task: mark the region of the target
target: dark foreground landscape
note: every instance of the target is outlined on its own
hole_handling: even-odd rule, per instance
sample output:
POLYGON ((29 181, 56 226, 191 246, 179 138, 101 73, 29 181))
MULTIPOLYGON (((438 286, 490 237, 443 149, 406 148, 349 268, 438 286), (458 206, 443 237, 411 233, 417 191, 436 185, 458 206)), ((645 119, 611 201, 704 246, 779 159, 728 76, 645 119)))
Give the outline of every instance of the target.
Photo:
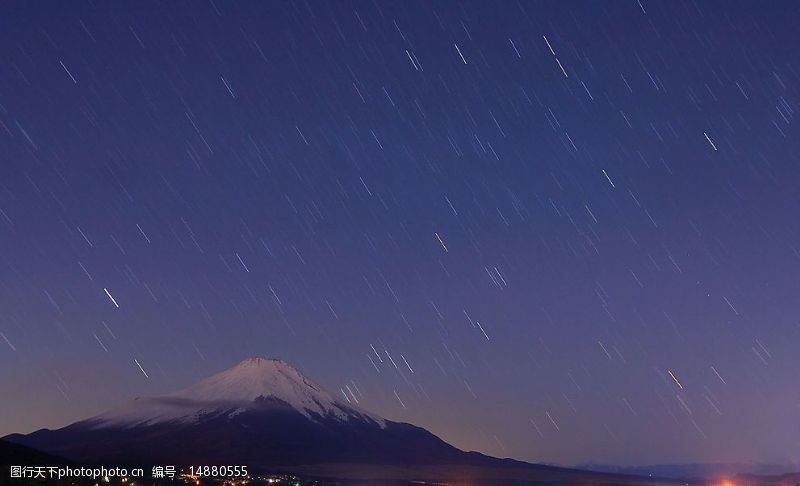
POLYGON ((219 485, 290 486, 376 485, 397 486, 424 485, 493 485, 502 486, 525 485, 642 485, 775 486, 796 486, 800 480, 800 475, 792 474, 769 476, 739 475, 717 480, 701 479, 666 480, 640 476, 605 474, 524 464, 496 468, 458 465, 422 466, 409 467, 400 465, 333 464, 295 467, 285 470, 255 471, 245 479, 215 478, 200 478, 189 474, 188 470, 177 469, 174 478, 152 478, 152 471, 145 470, 145 478, 102 478, 98 481, 89 479, 11 479, 10 465, 45 466, 55 465, 81 467, 75 463, 22 446, 0 440, 0 485, 38 484, 43 485, 92 485, 96 484, 119 485, 142 484, 160 486, 181 484, 214 486, 219 485))
MULTIPOLYGON (((145 476, 131 481, 157 484, 159 477, 153 477, 153 466, 174 467, 174 478, 164 478, 164 484, 173 481, 243 484, 287 482, 293 484, 552 484, 631 485, 708 484, 708 480, 670 479, 585 471, 496 458, 455 448, 426 430, 410 424, 389 421, 335 397, 284 361, 253 357, 185 389, 160 397, 141 397, 108 412, 56 430, 43 429, 26 435, 13 434, 3 438, 3 464, 10 466, 94 466, 142 468, 145 476), (230 470, 219 479, 191 474, 190 466, 234 465, 247 467, 248 477, 230 470)), ((749 484, 793 484, 793 477, 781 479, 749 478, 749 484)), ((17 481, 42 482, 27 476, 17 481)), ((3 477, 11 479, 10 468, 3 477)), ((77 480, 62 480, 61 485, 77 480)))
MULTIPOLYGON (((424 429, 409 424, 390 421, 361 409, 332 395, 288 364, 280 360, 253 358, 168 396, 138 398, 115 409, 57 430, 44 429, 25 435, 15 433, 4 438, 10 465, 111 465, 129 468, 142 467, 150 478, 153 465, 172 465, 178 474, 196 465, 245 465, 251 475, 292 474, 312 481, 385 484, 389 482, 416 482, 456 484, 546 483, 553 484, 680 484, 673 480, 655 480, 615 474, 594 473, 496 458, 455 448, 424 429)), ((230 476, 233 481, 242 477, 230 476)))

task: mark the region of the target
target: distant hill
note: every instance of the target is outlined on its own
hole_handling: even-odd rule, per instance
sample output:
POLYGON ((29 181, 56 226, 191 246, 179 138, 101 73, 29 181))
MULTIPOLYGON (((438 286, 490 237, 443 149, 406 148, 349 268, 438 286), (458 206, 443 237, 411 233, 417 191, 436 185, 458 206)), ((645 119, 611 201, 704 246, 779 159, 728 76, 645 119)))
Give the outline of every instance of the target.
MULTIPOLYGON (((10 478, 10 470, 11 466, 54 466, 71 465, 74 464, 60 457, 45 453, 23 445, 17 444, 0 439, 0 485, 21 485, 23 480, 10 478)), ((56 484, 52 481, 47 484, 56 484)))
POLYGON ((718 479, 725 477, 732 478, 740 475, 763 476, 778 476, 793 473, 800 470, 798 466, 760 463, 691 463, 689 464, 662 464, 643 466, 624 467, 604 465, 594 465, 590 464, 577 466, 582 469, 601 472, 670 478, 718 479))
POLYGON ((0 468, 6 468, 12 465, 28 466, 51 465, 59 465, 70 464, 70 462, 60 457, 39 451, 33 448, 0 439, 0 468))

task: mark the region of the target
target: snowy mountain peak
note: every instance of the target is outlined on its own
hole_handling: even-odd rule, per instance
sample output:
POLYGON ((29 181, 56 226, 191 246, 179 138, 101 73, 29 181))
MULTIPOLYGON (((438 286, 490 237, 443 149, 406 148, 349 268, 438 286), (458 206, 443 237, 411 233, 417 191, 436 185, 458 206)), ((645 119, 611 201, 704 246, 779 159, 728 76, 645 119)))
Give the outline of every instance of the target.
POLYGON ((240 402, 251 402, 261 398, 272 398, 284 401, 300 410, 307 409, 320 413, 319 407, 313 407, 316 401, 318 405, 327 404, 332 405, 336 401, 318 385, 314 383, 289 364, 281 360, 255 357, 243 361, 231 368, 210 377, 170 396, 203 401, 214 401, 218 400, 240 402))
MULTIPOLYGON (((240 381, 244 381, 250 384, 255 384, 262 383, 270 377, 277 380, 279 376, 286 380, 299 382, 308 386, 318 387, 305 377, 294 367, 282 360, 269 358, 257 357, 253 357, 242 361, 233 367, 214 376, 221 377, 224 375, 225 380, 218 380, 219 382, 240 381)), ((251 390, 255 392, 259 390, 251 390)))
POLYGON ((252 357, 242 361, 231 369, 244 368, 258 368, 264 366, 273 366, 277 368, 279 367, 289 369, 296 371, 297 370, 281 359, 258 357, 252 357))
POLYGON ((103 414, 91 420, 99 427, 123 425, 127 426, 148 425, 166 422, 196 422, 208 417, 218 417, 226 414, 231 417, 248 410, 263 409, 265 404, 274 403, 285 404, 313 421, 319 418, 333 418, 339 420, 362 419, 384 425, 384 420, 336 398, 283 360, 254 357, 245 360, 230 368, 174 393, 160 397, 139 398, 122 407, 103 414))

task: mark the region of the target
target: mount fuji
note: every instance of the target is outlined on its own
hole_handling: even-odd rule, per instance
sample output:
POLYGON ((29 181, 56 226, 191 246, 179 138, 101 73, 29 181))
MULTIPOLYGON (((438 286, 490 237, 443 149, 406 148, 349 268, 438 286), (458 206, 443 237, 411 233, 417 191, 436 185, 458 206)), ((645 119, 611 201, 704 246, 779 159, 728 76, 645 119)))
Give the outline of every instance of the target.
POLYGON ((281 359, 250 358, 229 369, 175 393, 161 397, 137 399, 121 407, 95 417, 93 428, 103 428, 149 426, 166 423, 195 425, 226 414, 229 419, 249 410, 290 409, 315 422, 330 420, 345 422, 351 420, 370 423, 384 427, 386 421, 335 398, 281 359))
POLYGON ((42 429, 26 435, 16 434, 5 436, 5 440, 82 463, 114 466, 193 465, 245 465, 251 470, 294 472, 326 477, 373 479, 468 478, 473 480, 485 478, 529 479, 570 482, 592 478, 593 484, 637 484, 630 477, 598 474, 495 458, 457 449, 426 430, 410 424, 389 421, 334 396, 282 360, 250 358, 231 368, 174 393, 162 396, 137 398, 117 408, 57 430, 42 429))

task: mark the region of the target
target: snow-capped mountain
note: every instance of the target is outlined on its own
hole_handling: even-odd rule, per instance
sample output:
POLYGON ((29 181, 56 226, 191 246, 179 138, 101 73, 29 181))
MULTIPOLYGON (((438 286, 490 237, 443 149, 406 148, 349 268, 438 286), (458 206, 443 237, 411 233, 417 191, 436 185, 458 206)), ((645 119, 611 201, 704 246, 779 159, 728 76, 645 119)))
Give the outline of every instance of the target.
MULTIPOLYGON (((26 435, 12 434, 2 439, 83 464, 151 467, 155 465, 244 465, 251 471, 279 471, 340 478, 400 479, 468 479, 476 484, 499 484, 498 478, 513 479, 516 485, 520 479, 569 484, 586 481, 588 473, 491 457, 474 452, 465 452, 448 444, 426 430, 410 424, 390 421, 365 411, 331 394, 283 361, 252 357, 231 368, 174 393, 158 397, 139 398, 110 411, 56 430, 43 429, 26 435)), ((593 474, 589 476, 593 484, 639 484, 622 476, 593 474)))
POLYGON ((140 397, 109 411, 57 430, 43 429, 27 435, 10 435, 8 440, 77 461, 113 464, 244 464, 263 467, 324 463, 409 463, 462 460, 465 453, 451 446, 423 429, 411 425, 389 421, 336 397, 283 361, 263 358, 250 358, 231 368, 171 394, 154 397, 140 397))
POLYGON ((223 415, 234 416, 248 410, 262 410, 276 403, 289 407, 311 420, 331 418, 342 421, 357 419, 370 421, 385 427, 385 421, 333 396, 282 360, 257 358, 248 359, 231 368, 186 388, 165 396, 138 398, 116 409, 111 410, 89 420, 93 428, 128 427, 173 423, 194 424, 223 415))

